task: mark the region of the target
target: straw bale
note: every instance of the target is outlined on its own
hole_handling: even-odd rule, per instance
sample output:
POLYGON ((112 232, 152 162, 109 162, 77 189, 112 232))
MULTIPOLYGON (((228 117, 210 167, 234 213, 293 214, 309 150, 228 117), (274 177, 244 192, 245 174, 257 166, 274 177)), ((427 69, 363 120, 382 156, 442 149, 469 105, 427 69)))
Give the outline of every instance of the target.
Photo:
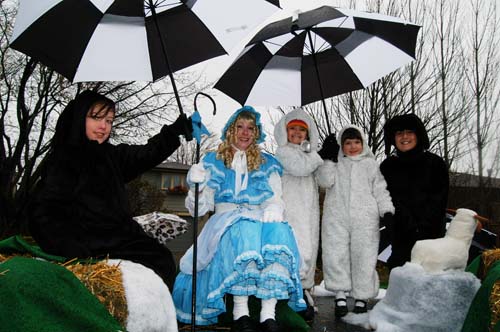
POLYGON ((118 265, 107 265, 107 261, 98 262, 93 264, 87 263, 82 264, 80 263, 73 264, 71 260, 63 265, 73 273, 108 310, 122 326, 126 326, 128 311, 126 299, 122 281, 122 274, 118 265))
POLYGON ((32 255, 28 254, 4 254, 0 253, 0 263, 2 263, 14 257, 22 256, 23 257, 32 257, 32 255))
POLYGON ((490 332, 494 332, 495 326, 500 320, 500 281, 496 281, 493 287, 492 288, 489 299, 489 304, 491 315, 490 325, 489 330, 490 332))
POLYGON ((500 249, 492 249, 490 250, 486 250, 482 253, 480 263, 478 274, 478 276, 482 281, 485 278, 488 272, 491 267, 496 261, 500 259, 500 249))

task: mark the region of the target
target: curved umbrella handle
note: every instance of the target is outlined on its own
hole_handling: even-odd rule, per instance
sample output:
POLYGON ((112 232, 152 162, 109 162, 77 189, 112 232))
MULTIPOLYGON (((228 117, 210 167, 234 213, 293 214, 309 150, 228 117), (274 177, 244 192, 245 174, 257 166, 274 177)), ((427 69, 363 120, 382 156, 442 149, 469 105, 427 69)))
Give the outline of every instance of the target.
POLYGON ((202 95, 208 98, 211 102, 213 106, 213 115, 216 115, 216 104, 212 97, 211 96, 207 94, 202 92, 198 92, 195 97, 194 100, 194 110, 197 111, 198 111, 197 104, 197 99, 199 95, 202 95))

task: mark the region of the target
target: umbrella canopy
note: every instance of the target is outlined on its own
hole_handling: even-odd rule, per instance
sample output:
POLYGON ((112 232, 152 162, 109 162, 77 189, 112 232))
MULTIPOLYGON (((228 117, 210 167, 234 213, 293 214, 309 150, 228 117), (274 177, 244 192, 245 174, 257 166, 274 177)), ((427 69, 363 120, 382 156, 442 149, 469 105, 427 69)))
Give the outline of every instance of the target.
POLYGON ((90 81, 154 81, 168 74, 205 60, 224 54, 239 42, 260 23, 278 9, 279 0, 82 0, 21 0, 11 41, 11 47, 28 55, 55 70, 73 82, 90 81), (167 65, 164 52, 169 55, 167 65))
POLYGON ((277 106, 300 106, 347 92, 363 88, 414 59, 416 42, 419 26, 394 17, 324 6, 306 12, 300 13, 297 18, 290 17, 267 25, 251 40, 243 51, 215 85, 215 88, 223 92, 242 104, 277 106))

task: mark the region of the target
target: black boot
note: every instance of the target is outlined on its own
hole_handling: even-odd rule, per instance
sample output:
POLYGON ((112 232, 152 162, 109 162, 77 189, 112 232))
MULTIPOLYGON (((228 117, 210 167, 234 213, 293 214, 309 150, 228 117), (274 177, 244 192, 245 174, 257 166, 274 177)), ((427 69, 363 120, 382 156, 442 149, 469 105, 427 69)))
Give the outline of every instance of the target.
POLYGON ((305 301, 307 306, 306 309, 301 311, 297 312, 305 321, 309 322, 313 320, 314 318, 315 313, 313 305, 310 303, 308 297, 306 296, 305 289, 303 292, 303 297, 305 301))
POLYGON ((279 332, 280 330, 278 323, 273 319, 268 319, 261 323, 260 322, 259 331, 260 332, 279 332))
POLYGON ((241 317, 234 321, 233 321, 230 332, 257 332, 257 330, 254 323, 250 317, 245 315, 241 317))

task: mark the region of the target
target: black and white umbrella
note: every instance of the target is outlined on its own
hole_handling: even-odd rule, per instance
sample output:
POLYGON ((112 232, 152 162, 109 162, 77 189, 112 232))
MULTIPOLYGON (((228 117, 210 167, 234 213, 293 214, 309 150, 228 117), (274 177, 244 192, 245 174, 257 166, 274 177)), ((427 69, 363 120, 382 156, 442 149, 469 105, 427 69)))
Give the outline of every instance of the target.
POLYGON ((399 18, 378 14, 324 6, 267 25, 255 35, 235 61, 213 87, 223 92, 242 104, 274 106, 300 106, 321 100, 326 113, 325 98, 364 88, 389 73, 414 60, 417 35, 420 27, 399 18))
MULTIPOLYGON (((225 54, 257 26, 278 9, 280 0, 81 0, 21 0, 10 46, 28 55, 74 82, 93 81, 154 81, 176 71, 217 56, 225 54)), ((175 82, 170 75, 175 90, 175 82)))

